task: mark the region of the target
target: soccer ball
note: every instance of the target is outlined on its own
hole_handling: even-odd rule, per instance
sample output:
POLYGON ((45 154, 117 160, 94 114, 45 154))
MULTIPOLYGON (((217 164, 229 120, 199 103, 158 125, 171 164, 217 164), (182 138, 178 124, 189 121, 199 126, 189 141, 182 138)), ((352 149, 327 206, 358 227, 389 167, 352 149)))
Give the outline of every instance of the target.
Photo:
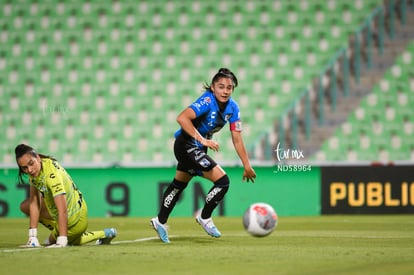
POLYGON ((253 203, 245 212, 243 218, 243 223, 245 230, 253 236, 258 237, 263 237, 269 235, 276 228, 278 221, 278 217, 273 207, 266 203, 259 202, 257 203, 253 203))

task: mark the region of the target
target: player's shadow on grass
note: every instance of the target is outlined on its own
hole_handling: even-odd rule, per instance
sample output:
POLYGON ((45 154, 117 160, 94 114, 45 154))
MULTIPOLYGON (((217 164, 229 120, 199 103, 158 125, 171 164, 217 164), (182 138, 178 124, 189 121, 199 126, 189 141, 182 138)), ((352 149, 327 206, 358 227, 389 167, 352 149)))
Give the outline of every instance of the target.
POLYGON ((178 237, 173 237, 169 240, 172 242, 183 242, 203 244, 209 244, 217 242, 221 242, 222 240, 217 238, 213 238, 208 236, 176 236, 178 237))
MULTIPOLYGON (((201 236, 170 236, 169 238, 171 243, 170 244, 179 244, 192 243, 205 244, 222 243, 226 241, 222 238, 215 238, 207 236, 203 236, 199 235, 201 236)), ((149 241, 149 242, 154 243, 163 243, 158 239, 154 239, 149 241)), ((165 244, 168 245, 170 245, 169 244, 165 244)))

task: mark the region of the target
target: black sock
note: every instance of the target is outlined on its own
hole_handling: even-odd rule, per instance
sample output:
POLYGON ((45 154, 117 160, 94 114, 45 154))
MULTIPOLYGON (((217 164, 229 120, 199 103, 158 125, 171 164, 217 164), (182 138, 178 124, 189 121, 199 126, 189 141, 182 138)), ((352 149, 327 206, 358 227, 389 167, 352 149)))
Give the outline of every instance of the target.
POLYGON ((160 223, 164 224, 167 222, 168 218, 180 196, 181 192, 185 189, 188 183, 181 182, 175 179, 174 179, 172 183, 168 186, 163 195, 163 198, 160 206, 160 210, 158 215, 158 219, 160 223))
POLYGON ((222 199, 223 199, 229 188, 228 186, 226 187, 220 187, 215 185, 213 188, 211 188, 206 198, 206 202, 202 210, 201 214, 201 218, 203 219, 207 219, 211 217, 212 213, 222 199))

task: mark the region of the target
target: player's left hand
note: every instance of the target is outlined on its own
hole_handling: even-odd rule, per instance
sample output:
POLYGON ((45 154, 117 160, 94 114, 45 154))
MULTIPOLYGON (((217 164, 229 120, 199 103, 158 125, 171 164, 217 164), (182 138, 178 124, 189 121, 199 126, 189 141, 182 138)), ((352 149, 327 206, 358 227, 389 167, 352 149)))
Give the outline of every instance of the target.
POLYGON ((253 184, 256 177, 256 174, 253 168, 251 167, 247 167, 249 168, 245 168, 243 174, 243 181, 246 181, 246 179, 248 183, 250 180, 253 184))
POLYGON ((47 246, 47 248, 62 248, 67 246, 68 245, 68 241, 67 236, 59 236, 56 241, 56 243, 51 245, 47 246))

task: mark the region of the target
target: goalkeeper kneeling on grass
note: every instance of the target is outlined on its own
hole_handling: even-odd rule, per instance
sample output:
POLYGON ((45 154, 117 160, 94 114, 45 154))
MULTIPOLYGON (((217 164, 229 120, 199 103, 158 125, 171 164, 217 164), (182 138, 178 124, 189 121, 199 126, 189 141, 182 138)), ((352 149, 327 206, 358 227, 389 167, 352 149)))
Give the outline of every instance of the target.
POLYGON ((20 206, 21 211, 30 216, 29 235, 29 239, 27 243, 24 247, 37 247, 41 246, 37 237, 37 230, 39 222, 51 231, 49 238, 44 242, 49 247, 65 247, 69 245, 81 245, 94 241, 98 244, 109 244, 117 233, 115 228, 109 228, 99 231, 87 232, 88 222, 88 211, 85 199, 80 191, 64 168, 59 164, 57 160, 49 156, 39 154, 31 147, 24 144, 19 144, 15 149, 16 162, 19 168, 19 182, 24 184, 24 175, 28 175, 30 186, 30 194, 29 198, 23 201, 20 206))

